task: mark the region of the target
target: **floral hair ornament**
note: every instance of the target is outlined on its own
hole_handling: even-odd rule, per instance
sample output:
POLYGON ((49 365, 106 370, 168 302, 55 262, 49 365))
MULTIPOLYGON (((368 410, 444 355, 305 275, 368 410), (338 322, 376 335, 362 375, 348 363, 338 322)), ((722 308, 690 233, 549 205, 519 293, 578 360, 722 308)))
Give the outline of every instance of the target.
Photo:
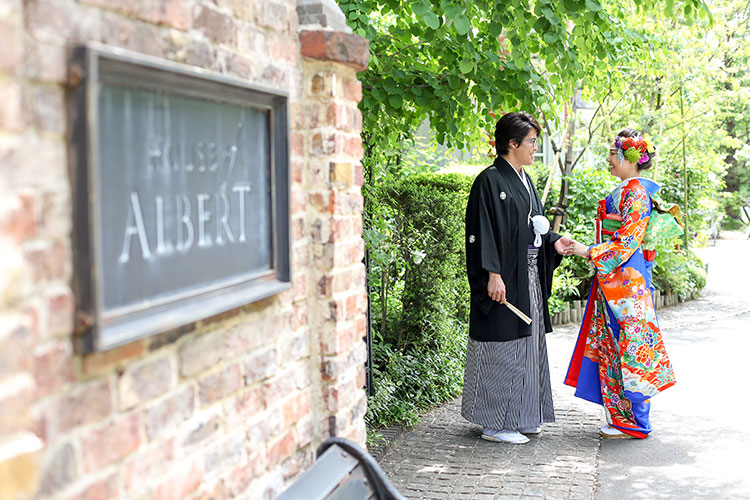
POLYGON ((643 137, 627 137, 617 136, 614 141, 613 145, 617 150, 618 160, 628 159, 631 162, 640 165, 648 161, 651 153, 652 154, 656 151, 652 141, 649 136, 643 137))

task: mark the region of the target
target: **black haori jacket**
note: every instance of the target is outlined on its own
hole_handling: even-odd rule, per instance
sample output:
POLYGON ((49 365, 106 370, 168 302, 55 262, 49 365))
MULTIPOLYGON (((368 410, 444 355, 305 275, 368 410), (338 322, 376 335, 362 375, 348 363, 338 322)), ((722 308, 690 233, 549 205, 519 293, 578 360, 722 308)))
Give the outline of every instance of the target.
MULTIPOLYGON (((510 341, 531 335, 531 327, 518 318, 508 307, 491 299, 487 292, 490 271, 500 274, 505 284, 507 300, 531 318, 527 261, 528 245, 534 241, 533 230, 528 222, 530 196, 513 167, 500 156, 492 165, 481 172, 473 183, 466 209, 465 235, 467 271, 471 294, 470 323, 469 336, 476 341, 510 341)), ((543 313, 545 332, 552 331, 548 307, 553 271, 561 263, 561 257, 555 250, 553 245, 561 236, 551 231, 543 236, 537 261, 543 300, 543 313)), ((531 191, 532 216, 543 213, 543 206, 530 177, 524 172, 531 191)))

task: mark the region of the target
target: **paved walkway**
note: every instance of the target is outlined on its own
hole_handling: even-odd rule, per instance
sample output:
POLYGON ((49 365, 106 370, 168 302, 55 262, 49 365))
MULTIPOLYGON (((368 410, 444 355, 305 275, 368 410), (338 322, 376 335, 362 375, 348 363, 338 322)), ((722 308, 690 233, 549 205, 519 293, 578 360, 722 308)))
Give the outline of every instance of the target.
MULTIPOLYGON (((709 330, 727 333, 718 337, 728 343, 739 341, 738 332, 747 333, 746 321, 750 318, 750 294, 744 290, 750 276, 738 275, 733 263, 750 252, 750 241, 721 241, 703 252, 709 264, 710 278, 705 293, 697 300, 658 312, 662 328, 678 377, 678 385, 655 398, 653 419, 656 431, 646 440, 601 441, 597 429, 605 421, 601 407, 572 397, 573 389, 562 384, 577 333, 575 325, 560 327, 547 336, 557 422, 546 425, 542 434, 523 446, 494 443, 479 439, 481 428, 466 421, 460 416, 460 398, 424 416, 414 429, 401 435, 379 460, 396 487, 411 499, 499 499, 536 498, 559 499, 674 498, 750 498, 750 486, 743 456, 730 454, 721 459, 721 448, 738 453, 742 446, 733 436, 747 443, 750 437, 739 425, 743 420, 739 412, 742 397, 729 395, 729 390, 746 392, 739 379, 728 379, 719 400, 712 397, 711 390, 722 378, 720 373, 710 377, 702 370, 701 349, 713 356, 712 368, 719 368, 722 360, 717 351, 728 346, 716 344, 717 336, 701 335, 709 330), (676 388, 682 385, 691 389, 681 394, 676 388), (679 403, 668 403, 670 391, 679 403)), ((741 355, 746 358, 750 346, 746 340, 741 355)))

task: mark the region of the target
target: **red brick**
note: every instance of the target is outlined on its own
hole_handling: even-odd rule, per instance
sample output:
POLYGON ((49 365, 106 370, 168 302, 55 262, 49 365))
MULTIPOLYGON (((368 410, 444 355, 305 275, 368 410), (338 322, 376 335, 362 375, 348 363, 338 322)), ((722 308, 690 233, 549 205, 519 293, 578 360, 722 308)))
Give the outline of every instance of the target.
POLYGON ((220 43, 233 43, 235 28, 233 19, 227 13, 218 10, 206 4, 201 3, 194 7, 193 16, 193 28, 199 30, 209 38, 220 43))
POLYGON ((307 193, 300 189, 292 188, 291 196, 292 194, 291 213, 292 216, 302 214, 305 212, 306 207, 307 193))
POLYGON ((204 472, 208 475, 218 474, 224 471, 229 470, 238 465, 243 461, 245 454, 245 439, 244 432, 241 428, 240 430, 229 436, 222 438, 220 441, 212 443, 210 447, 204 452, 204 472))
POLYGON ((15 242, 21 242, 35 235, 37 231, 37 227, 36 206, 34 197, 30 194, 21 194, 14 196, 8 196, 2 200, 0 210, 0 234, 11 237, 15 242))
POLYGON ((172 385, 175 374, 170 358, 164 357, 149 359, 141 363, 129 365, 120 376, 119 383, 119 410, 128 409, 133 407, 167 392, 172 385))
POLYGON ((33 368, 32 346, 34 342, 31 320, 22 314, 0 316, 0 379, 23 372, 30 372, 33 368))
POLYGON ((35 37, 46 40, 53 39, 58 40, 62 39, 71 44, 76 43, 82 43, 92 40, 99 40, 101 24, 100 19, 101 13, 98 9, 87 6, 81 6, 72 2, 60 2, 49 0, 33 0, 24 3, 24 12, 27 24, 35 37))
POLYGON ((336 143, 337 145, 336 134, 331 134, 317 133, 312 136, 311 141, 310 153, 317 156, 336 154, 336 143))
MULTIPOLYGON (((256 315, 247 317, 241 322, 232 327, 227 334, 226 344, 227 358, 232 357, 239 357, 248 352, 254 351, 262 347, 268 340, 266 336, 261 332, 273 331, 266 329, 271 326, 267 323, 272 320, 274 315, 266 314, 268 315, 256 315)), ((274 298, 267 298, 264 306, 262 301, 252 304, 247 312, 252 312, 263 311, 273 302, 274 298)))
MULTIPOLYGON (((249 454, 262 449, 264 452, 266 444, 271 438, 277 437, 280 433, 282 428, 283 416, 280 410, 276 410, 262 415, 263 420, 249 424, 246 434, 246 444, 249 454)), ((265 460, 265 453, 263 457, 265 460)))
POLYGON ((145 425, 146 433, 149 439, 153 440, 162 433, 169 434, 175 431, 180 424, 188 420, 193 414, 195 405, 194 389, 192 385, 187 385, 174 391, 166 397, 161 399, 148 407, 145 412, 145 425))
POLYGON ((29 98, 34 127, 41 131, 47 131, 59 134, 65 133, 66 127, 65 103, 63 89, 57 86, 52 87, 44 86, 35 86, 33 87, 27 87, 30 95, 29 98))
POLYGON ((38 240, 24 246, 24 257, 26 261, 32 267, 33 279, 37 282, 55 280, 67 281, 67 270, 68 254, 67 249, 64 243, 60 241, 38 240))
POLYGON ((342 82, 343 93, 343 97, 348 100, 351 100, 357 102, 361 101, 362 97, 362 85, 360 81, 356 79, 344 79, 342 82))
POLYGON ((237 54, 232 54, 229 59, 229 63, 228 68, 231 73, 241 78, 250 79, 254 79, 257 70, 256 68, 256 60, 237 54))
POLYGON ((25 109, 24 102, 23 89, 18 83, 12 82, 0 82, 0 100, 3 104, 0 108, 0 130, 19 131, 23 130, 27 123, 26 119, 27 113, 25 109))
POLYGON ((216 479, 213 484, 207 484, 204 482, 201 486, 201 491, 191 497, 191 500, 224 500, 230 498, 226 483, 226 481, 222 479, 216 479))
POLYGON ((246 0, 216 0, 215 3, 220 7, 231 10, 234 15, 234 17, 243 21, 252 21, 253 17, 253 3, 246 0))
MULTIPOLYGON (((303 174, 306 167, 306 164, 298 159, 291 159, 291 179, 293 183, 303 183, 303 174)), ((300 146, 300 154, 304 153, 304 146, 302 143, 300 146)))
POLYGON ((170 472, 169 476, 154 489, 153 500, 180 500, 186 497, 191 493, 198 489, 203 479, 203 468, 200 458, 193 458, 180 463, 170 472))
POLYGON ((364 185, 364 172, 363 167, 361 163, 359 163, 355 165, 354 185, 360 187, 364 185))
POLYGON ((67 80, 67 69, 68 63, 65 48, 62 42, 50 42, 37 40, 29 37, 25 40, 24 53, 24 63, 23 67, 26 78, 37 81, 65 84, 67 80))
POLYGON ((336 102, 329 105, 326 116, 326 123, 331 126, 343 131, 360 132, 362 128, 362 119, 361 114, 358 108, 347 106, 336 102))
POLYGON ((306 121, 304 127, 308 129, 315 129, 320 127, 326 124, 326 117, 323 116, 321 110, 321 105, 316 102, 315 103, 309 104, 305 106, 305 115, 306 121))
POLYGON ((194 426, 188 430, 181 442, 180 446, 184 448, 188 448, 196 444, 205 442, 211 439, 215 439, 218 435, 222 428, 222 418, 218 415, 214 414, 209 416, 202 416, 200 421, 193 421, 189 422, 194 426))
POLYGON ((297 102, 289 104, 290 124, 290 128, 293 130, 301 130, 305 128, 306 112, 305 106, 297 102))
POLYGON ((336 73, 317 73, 310 79, 310 94, 314 96, 329 97, 336 97, 336 84, 337 78, 336 73))
POLYGON ((341 63, 353 68, 357 71, 362 71, 366 69, 369 62, 369 44, 368 40, 358 35, 339 32, 319 30, 321 31, 302 31, 299 36, 302 56, 317 60, 341 63))
POLYGON ((113 409, 111 388, 106 380, 104 381, 96 381, 77 385, 71 393, 55 398, 43 406, 45 436, 48 441, 54 441, 58 434, 66 432, 77 427, 101 421, 112 413, 113 409))
POLYGON ((112 475, 104 479, 95 482, 86 487, 78 493, 67 498, 70 500, 110 500, 119 497, 119 489, 116 476, 112 475))
POLYGON ((311 443, 315 434, 312 417, 308 417, 303 419, 297 423, 296 427, 298 438, 298 447, 302 447, 306 446, 311 443))
POLYGON ((264 40, 268 47, 266 53, 270 54, 273 59, 279 61, 283 61, 292 65, 296 65, 299 54, 299 48, 297 42, 297 40, 291 39, 287 36, 281 36, 270 34, 268 34, 264 40))
MULTIPOLYGON (((290 19, 291 15, 287 6, 279 2, 271 0, 263 0, 265 1, 255 2, 255 21, 260 26, 283 32, 289 32, 290 28, 290 19)), ((296 17, 296 13, 293 13, 294 17, 296 17)))
POLYGON ((316 192, 314 193, 310 193, 309 197, 311 205, 321 212, 326 213, 330 213, 333 208, 332 202, 332 198, 329 192, 316 192))
POLYGON ((108 44, 117 46, 132 50, 141 53, 161 57, 165 57, 165 47, 161 32, 157 27, 138 21, 110 13, 102 13, 102 42, 108 44))
POLYGON ((256 382, 267 378, 271 376, 277 371, 278 367, 277 360, 278 356, 275 348, 270 348, 251 354, 244 363, 245 377, 245 384, 250 385, 256 382))
POLYGON ((238 391, 242 384, 242 376, 239 365, 232 365, 199 380, 199 388, 200 400, 202 405, 209 405, 238 391))
POLYGON ((296 132, 291 132, 291 154, 298 156, 304 156, 304 135, 300 133, 296 132))
POLYGON ((358 263, 343 270, 335 272, 328 276, 329 280, 326 295, 331 294, 335 294, 355 289, 362 289, 365 285, 365 281, 364 264, 358 263))
POLYGON ((141 413, 132 413, 97 428, 87 433, 82 439, 83 460, 86 472, 91 472, 99 470, 126 457, 138 448, 141 442, 140 430, 141 422, 141 413))
POLYGON ((16 73, 21 66, 23 52, 22 37, 22 27, 23 23, 19 8, 15 13, 6 13, 6 17, 0 19, 0 47, 3 47, 2 57, 0 57, 0 71, 6 71, 10 73, 16 73))
POLYGON ((270 408, 293 393, 296 388, 296 382, 293 371, 288 371, 284 372, 277 372, 277 376, 265 382, 262 387, 264 404, 266 408, 270 408))
POLYGON ((50 498, 57 492, 63 490, 75 481, 79 471, 78 460, 73 445, 68 441, 63 441, 53 444, 49 444, 45 447, 44 454, 44 460, 39 480, 38 498, 50 498))
POLYGON ((224 359, 226 338, 231 332, 227 333, 214 331, 195 338, 190 339, 181 346, 178 353, 178 357, 180 365, 180 374, 184 377, 191 377, 216 365, 224 359))
POLYGON ((29 410, 34 398, 35 388, 34 380, 27 374, 20 374, 4 379, 0 384, 0 436, 22 429, 28 428, 31 424, 29 410))
POLYGON ((275 64, 267 64, 260 73, 259 81, 258 83, 270 86, 276 88, 288 88, 288 79, 289 77, 286 69, 275 64))
POLYGON ((74 297, 70 289, 66 288, 58 292, 52 292, 48 297, 47 336, 68 335, 72 332, 74 326, 73 321, 75 307, 74 297))
POLYGON ((306 308, 301 304, 295 307, 295 311, 292 326, 292 330, 296 331, 300 328, 308 324, 309 321, 306 308))
POLYGON ((227 482, 229 493, 234 497, 239 497, 246 492, 253 480, 261 475, 266 470, 258 453, 249 457, 248 463, 236 467, 230 474, 227 482))
POLYGON ((297 423, 305 417, 310 415, 310 400, 308 392, 302 392, 292 397, 283 405, 284 419, 284 426, 287 427, 297 423))
POLYGON ((305 219, 304 215, 300 215, 292 218, 292 244, 302 242, 306 244, 306 241, 304 240, 305 232, 305 219))
POLYGON ((37 397, 42 397, 53 391, 60 389, 74 380, 74 361, 72 347, 69 341, 61 341, 46 347, 43 351, 37 352, 34 358, 34 369, 37 388, 37 397))
POLYGON ((363 240, 359 239, 357 240, 341 241, 334 243, 333 266, 340 268, 344 268, 358 263, 362 261, 364 256, 364 244, 363 240))
POLYGON ((321 354, 325 356, 331 356, 342 353, 350 353, 355 343, 361 340, 363 336, 361 331, 347 326, 338 330, 327 332, 321 337, 321 354))
POLYGON ((357 136, 358 137, 352 137, 345 139, 344 143, 343 152, 347 155, 359 159, 363 158, 364 151, 362 143, 361 137, 357 136))
POLYGON ((263 408, 261 387, 255 387, 243 391, 227 402, 225 407, 226 423, 226 427, 231 428, 244 427, 248 420, 256 416, 263 408))
POLYGON ((357 215, 362 213, 363 209, 363 196, 358 192, 344 192, 332 191, 333 205, 333 212, 340 215, 357 215))
POLYGON ((291 430, 287 432, 279 439, 270 443, 267 449, 267 459, 269 468, 282 463, 285 460, 296 450, 296 443, 293 432, 291 430))
POLYGON ((155 24, 165 24, 175 28, 184 30, 190 27, 190 17, 186 3, 182 0, 166 0, 154 1, 132 0, 81 0, 81 3, 89 4, 109 10, 113 10, 155 24))
POLYGON ((142 447, 135 453, 125 461, 122 467, 123 487, 127 493, 137 492, 145 488, 152 478, 161 478, 174 458, 174 439, 156 442, 146 447, 142 447))
POLYGON ((288 481, 300 475, 307 466, 311 465, 313 461, 311 452, 299 451, 283 463, 283 468, 282 466, 284 481, 288 481))
MULTIPOLYGON (((306 245, 302 244, 294 245, 292 257, 294 281, 298 280, 306 286, 307 280, 305 274, 310 264, 310 250, 306 245)), ((295 317, 292 325, 292 329, 295 330, 301 326, 303 326, 296 321, 302 320, 295 315, 295 317)))
POLYGON ((146 346, 146 341, 140 340, 107 351, 103 351, 85 355, 82 359, 82 371, 84 375, 93 375, 102 373, 113 369, 124 362, 139 356, 144 353, 146 346))

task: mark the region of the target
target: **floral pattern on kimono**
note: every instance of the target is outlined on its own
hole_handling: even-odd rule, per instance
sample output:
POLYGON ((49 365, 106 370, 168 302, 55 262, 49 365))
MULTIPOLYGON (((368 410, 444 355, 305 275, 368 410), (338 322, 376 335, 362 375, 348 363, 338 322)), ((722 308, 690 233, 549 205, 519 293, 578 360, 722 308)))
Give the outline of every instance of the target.
POLYGON ((649 398, 676 383, 674 373, 663 343, 655 312, 651 289, 651 274, 641 248, 652 208, 649 192, 638 179, 632 179, 617 187, 606 199, 607 213, 621 215, 622 223, 610 240, 591 247, 590 256, 596 271, 577 344, 565 383, 578 388, 575 395, 602 404, 608 411, 612 424, 625 432, 644 438, 650 430, 648 419, 649 398))

